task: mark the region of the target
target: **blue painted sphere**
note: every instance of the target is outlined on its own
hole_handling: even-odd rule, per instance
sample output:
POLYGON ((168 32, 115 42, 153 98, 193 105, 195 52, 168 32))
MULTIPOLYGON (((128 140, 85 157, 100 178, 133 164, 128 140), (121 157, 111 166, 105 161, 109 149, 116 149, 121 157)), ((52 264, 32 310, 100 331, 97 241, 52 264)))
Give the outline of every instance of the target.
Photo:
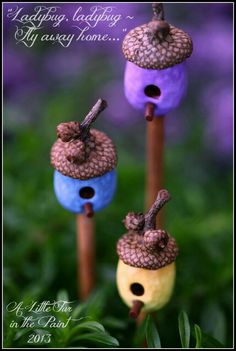
POLYGON ((93 178, 86 180, 75 179, 64 175, 59 172, 60 171, 55 170, 54 175, 54 189, 58 202, 66 209, 74 213, 84 213, 83 205, 88 202, 92 204, 94 213, 98 211, 109 205, 114 195, 116 188, 116 171, 114 170, 104 174, 103 176, 93 178))
POLYGON ((146 69, 141 68, 134 64, 128 61, 126 67, 124 80, 125 92, 126 97, 130 104, 135 108, 144 110, 147 102, 150 102, 156 105, 154 116, 160 116, 165 115, 178 106, 185 94, 187 86, 186 62, 181 63, 169 68, 163 69, 162 70, 146 69))

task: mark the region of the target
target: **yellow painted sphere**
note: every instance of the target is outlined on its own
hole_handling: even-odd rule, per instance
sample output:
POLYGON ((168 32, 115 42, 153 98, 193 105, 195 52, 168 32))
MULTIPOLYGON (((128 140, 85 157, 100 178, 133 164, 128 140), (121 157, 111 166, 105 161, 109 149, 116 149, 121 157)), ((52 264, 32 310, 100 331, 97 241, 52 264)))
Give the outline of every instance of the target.
POLYGON ((176 270, 175 262, 172 263, 162 268, 155 270, 133 267, 126 264, 119 258, 116 277, 118 290, 121 297, 128 306, 132 307, 134 300, 139 300, 144 303, 143 310, 149 312, 157 310, 163 307, 170 299, 173 289, 175 280, 176 270))

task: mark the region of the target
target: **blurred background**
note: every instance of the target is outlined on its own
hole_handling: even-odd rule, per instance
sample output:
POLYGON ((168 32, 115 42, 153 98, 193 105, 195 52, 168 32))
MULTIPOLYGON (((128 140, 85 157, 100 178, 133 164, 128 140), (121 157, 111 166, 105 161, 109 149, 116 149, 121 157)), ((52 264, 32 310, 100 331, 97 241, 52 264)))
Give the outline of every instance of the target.
MULTIPOLYGON (((95 123, 95 127, 106 132, 116 144, 119 156, 117 192, 111 205, 103 211, 96 214, 97 284, 96 307, 93 311, 94 317, 101 321, 110 333, 118 339, 121 347, 135 347, 136 333, 135 322, 128 320, 128 309, 119 298, 115 282, 117 258, 115 253, 117 239, 126 232, 121 221, 129 211, 142 211, 144 206, 145 170, 145 133, 146 123, 141 113, 128 104, 124 95, 123 78, 125 62, 121 49, 125 26, 128 31, 135 26, 148 22, 152 16, 151 3, 110 3, 122 16, 134 16, 133 20, 122 20, 115 27, 109 28, 100 22, 94 30, 100 33, 113 33, 120 41, 102 42, 77 41, 66 48, 57 43, 37 42, 30 48, 21 43, 16 44, 14 36, 16 23, 7 18, 8 9, 18 4, 5 3, 3 7, 4 33, 3 51, 4 97, 4 293, 5 303, 27 299, 40 301, 54 299, 59 289, 66 289, 70 300, 77 300, 75 216, 62 208, 57 201, 53 189, 53 169, 50 163, 50 149, 56 138, 56 127, 61 121, 82 120, 99 97, 107 99, 109 106, 95 123)), ((180 107, 166 117, 165 186, 172 195, 172 200, 165 209, 165 227, 177 240, 181 252, 177 260, 177 276, 174 294, 169 304, 157 313, 158 327, 163 347, 176 347, 180 345, 177 327, 177 317, 180 310, 185 309, 191 320, 228 347, 232 347, 232 271, 233 255, 232 208, 233 120, 232 75, 233 5, 229 3, 202 4, 196 3, 175 4, 167 3, 165 7, 165 18, 172 24, 188 32, 193 39, 194 51, 187 63, 189 86, 187 95, 180 107)), ((59 13, 64 13, 71 18, 79 5, 83 7, 83 13, 89 13, 91 5, 87 3, 60 3, 59 13)), ((49 33, 74 33, 69 20, 59 28, 53 28, 50 23, 44 30, 49 33)), ((23 13, 33 13, 35 4, 23 3, 23 13)), ((14 346, 13 336, 10 344, 14 346)))

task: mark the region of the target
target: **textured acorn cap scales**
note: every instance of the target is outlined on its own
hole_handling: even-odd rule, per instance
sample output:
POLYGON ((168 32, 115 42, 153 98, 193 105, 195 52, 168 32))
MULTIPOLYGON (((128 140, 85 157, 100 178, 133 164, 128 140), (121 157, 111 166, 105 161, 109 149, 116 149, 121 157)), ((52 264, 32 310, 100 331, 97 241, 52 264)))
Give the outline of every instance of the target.
POLYGON ((90 127, 101 111, 103 111, 107 106, 106 100, 99 99, 82 123, 76 122, 72 122, 62 123, 57 126, 57 133, 58 139, 51 148, 51 163, 55 169, 62 173, 64 175, 77 179, 84 180, 100 176, 114 169, 117 163, 117 156, 115 147, 112 141, 106 134, 95 129, 90 129, 90 127))
POLYGON ((186 59, 191 56, 193 48, 192 40, 189 35, 182 30, 168 24, 164 19, 164 13, 162 3, 154 3, 153 6, 154 16, 152 21, 148 23, 132 29, 125 37, 122 46, 123 53, 126 59, 131 62, 142 68, 151 69, 163 69, 171 67, 182 62, 186 59))
POLYGON ((151 270, 155 270, 163 267, 175 261, 178 254, 178 248, 175 239, 169 235, 166 231, 159 229, 155 230, 155 220, 157 212, 163 207, 166 202, 170 200, 170 196, 167 190, 162 190, 158 192, 156 201, 146 215, 139 213, 135 215, 133 212, 129 213, 124 221, 125 226, 129 229, 129 232, 120 238, 117 244, 117 252, 119 257, 124 263, 134 267, 143 268, 151 270))

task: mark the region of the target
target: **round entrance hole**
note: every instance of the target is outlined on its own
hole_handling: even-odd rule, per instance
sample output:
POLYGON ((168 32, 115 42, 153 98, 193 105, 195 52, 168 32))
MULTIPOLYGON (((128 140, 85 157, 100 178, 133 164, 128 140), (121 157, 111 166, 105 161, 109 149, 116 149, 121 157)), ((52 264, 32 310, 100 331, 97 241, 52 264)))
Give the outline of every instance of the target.
POLYGON ((86 199, 90 199, 94 196, 95 192, 93 188, 91 187, 84 187, 80 189, 79 194, 81 198, 86 199))
POLYGON ((153 85, 149 85, 145 87, 144 91, 145 95, 152 98, 157 99, 160 97, 161 93, 161 91, 158 86, 153 85))
POLYGON ((133 283, 132 285, 131 283, 130 289, 133 294, 137 296, 142 296, 144 293, 144 288, 141 284, 137 283, 133 283))

